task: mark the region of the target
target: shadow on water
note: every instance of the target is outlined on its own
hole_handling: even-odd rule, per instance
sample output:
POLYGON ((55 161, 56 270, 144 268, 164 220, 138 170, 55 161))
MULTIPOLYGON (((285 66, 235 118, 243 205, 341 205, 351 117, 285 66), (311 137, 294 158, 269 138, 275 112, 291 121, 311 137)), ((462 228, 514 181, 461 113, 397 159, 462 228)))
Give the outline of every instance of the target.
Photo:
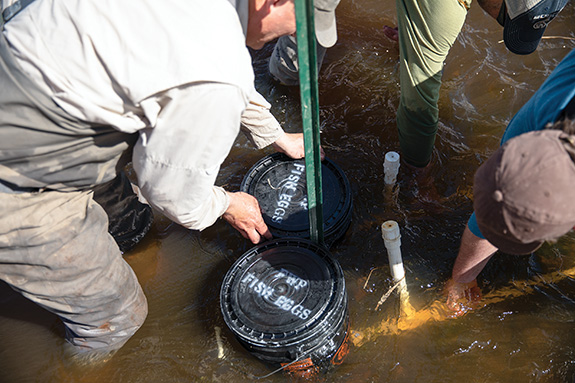
MULTIPOLYGON (((387 193, 383 184, 383 155, 398 148, 395 114, 399 98, 397 45, 383 35, 383 25, 395 25, 394 1, 343 0, 338 9, 339 44, 329 50, 320 75, 321 142, 329 158, 341 167, 351 183, 354 205, 352 223, 344 238, 330 249, 344 268, 352 330, 365 330, 384 323, 396 323, 401 310, 395 294, 376 310, 379 299, 392 285, 380 224, 389 219, 399 222, 407 282, 413 306, 419 311, 432 310, 443 299, 442 292, 458 249, 460 236, 472 209, 472 183, 475 170, 497 146, 507 123, 575 44, 575 5, 571 2, 549 27, 536 53, 524 57, 510 54, 501 42, 501 28, 474 3, 465 25, 446 62, 439 102, 440 121, 431 170, 437 193, 435 199, 423 198, 412 176, 401 167, 396 190, 387 193)), ((144 325, 109 363, 89 369, 77 369, 64 365, 62 327, 58 320, 0 285, 0 382, 250 382, 273 371, 243 349, 225 325, 218 305, 221 282, 232 263, 252 246, 222 221, 201 233, 188 231, 159 216, 150 235, 124 259, 133 267, 148 298, 149 314, 144 325)), ((403 330, 377 335, 352 350, 343 364, 321 379, 332 382, 571 382, 575 372, 575 278, 566 272, 574 267, 575 237, 572 233, 526 257, 498 255, 485 268, 478 281, 489 304, 457 319, 431 320, 403 330), (501 300, 492 298, 503 291, 501 300), (523 281, 539 281, 531 286, 523 281)), ((271 45, 253 54, 258 89, 272 105, 272 111, 288 133, 302 131, 298 89, 277 86, 266 72, 271 45)), ((223 167, 217 183, 236 191, 250 166, 272 150, 255 151, 244 136, 239 137, 223 167)), ((280 373, 259 381, 280 382, 288 380, 280 373)))

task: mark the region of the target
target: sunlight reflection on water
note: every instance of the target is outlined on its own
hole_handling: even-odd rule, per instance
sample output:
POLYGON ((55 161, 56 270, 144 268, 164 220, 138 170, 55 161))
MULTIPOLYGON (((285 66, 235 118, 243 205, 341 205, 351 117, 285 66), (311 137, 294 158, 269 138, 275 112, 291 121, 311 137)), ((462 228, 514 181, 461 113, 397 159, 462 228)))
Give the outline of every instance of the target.
MULTIPOLYGON (((382 162, 385 152, 398 149, 395 113, 399 98, 397 46, 382 33, 382 26, 395 24, 393 1, 344 0, 338 9, 339 43, 329 51, 319 79, 323 145, 328 156, 344 170, 352 185, 354 208, 352 224, 344 239, 330 249, 345 271, 352 329, 361 330, 376 326, 383 320, 393 322, 400 312, 394 295, 376 312, 374 308, 382 295, 392 284, 379 225, 390 218, 399 222, 402 232, 402 249, 413 306, 423 311, 442 298, 442 287, 449 276, 462 231, 472 208, 471 188, 474 171, 498 145, 505 125, 575 44, 571 39, 545 39, 536 53, 524 57, 510 54, 500 42, 502 30, 474 4, 464 27, 446 62, 440 100, 440 127, 433 158, 433 175, 440 198, 432 203, 422 200, 400 171, 396 196, 392 200, 384 194, 382 162), (363 288, 369 272, 374 269, 367 288, 363 288)), ((4 288, 0 292, 0 382, 178 382, 182 381, 249 382, 251 375, 262 376, 272 371, 243 350, 225 326, 219 310, 219 288, 226 270, 251 246, 222 221, 202 233, 190 232, 159 218, 147 239, 126 258, 136 272, 148 298, 151 313, 143 327, 107 365, 87 371, 62 366, 62 329, 57 319, 28 304, 4 288), (225 358, 219 358, 214 326, 220 326, 225 358)), ((374 337, 360 347, 353 348, 344 364, 324 377, 329 382, 485 382, 570 382, 575 371, 575 347, 573 325, 575 318, 575 278, 558 273, 556 279, 529 287, 520 282, 574 267, 575 236, 571 234, 528 257, 499 256, 493 259, 478 280, 486 298, 500 291, 503 296, 461 318, 428 322, 406 330, 374 337)), ((299 91, 274 85, 265 73, 268 47, 253 57, 260 92, 273 104, 272 111, 288 132, 300 131, 299 91)), ((241 136, 222 170, 219 182, 237 190, 244 173, 269 150, 255 152, 241 136)), ((572 2, 549 27, 545 35, 575 37, 575 7, 572 2)), ((279 373, 264 381, 281 382, 286 379, 279 373)))

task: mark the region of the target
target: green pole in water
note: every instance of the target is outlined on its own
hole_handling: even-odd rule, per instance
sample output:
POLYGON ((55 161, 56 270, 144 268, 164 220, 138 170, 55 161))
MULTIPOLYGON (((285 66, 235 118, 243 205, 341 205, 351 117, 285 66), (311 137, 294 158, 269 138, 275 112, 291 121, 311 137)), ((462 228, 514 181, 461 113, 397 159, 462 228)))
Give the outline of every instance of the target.
POLYGON ((315 33, 313 0, 295 0, 299 73, 303 129, 304 137, 308 209, 310 225, 310 236, 311 240, 323 245, 324 241, 322 187, 320 142, 318 89, 318 79, 317 54, 315 33))

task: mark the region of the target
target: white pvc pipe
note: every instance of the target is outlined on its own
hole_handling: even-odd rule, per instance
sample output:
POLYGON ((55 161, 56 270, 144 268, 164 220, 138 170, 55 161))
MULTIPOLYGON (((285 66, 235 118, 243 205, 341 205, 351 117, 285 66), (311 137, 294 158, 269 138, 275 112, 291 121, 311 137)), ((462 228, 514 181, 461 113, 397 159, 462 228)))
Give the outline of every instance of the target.
POLYGON ((382 226, 382 235, 387 250, 391 273, 395 283, 404 280, 405 274, 401 253, 401 236, 397 222, 389 220, 383 223, 382 226))
POLYGON ((384 181, 386 185, 392 185, 396 183, 398 173, 400 165, 400 158, 399 153, 392 151, 386 153, 384 163, 384 181))
POLYGON ((399 283, 398 287, 402 312, 408 316, 412 315, 415 311, 409 302, 409 295, 405 278, 405 273, 401 253, 401 237, 398 224, 394 221, 390 220, 385 222, 381 225, 383 239, 387 250, 391 273, 395 283, 399 283))

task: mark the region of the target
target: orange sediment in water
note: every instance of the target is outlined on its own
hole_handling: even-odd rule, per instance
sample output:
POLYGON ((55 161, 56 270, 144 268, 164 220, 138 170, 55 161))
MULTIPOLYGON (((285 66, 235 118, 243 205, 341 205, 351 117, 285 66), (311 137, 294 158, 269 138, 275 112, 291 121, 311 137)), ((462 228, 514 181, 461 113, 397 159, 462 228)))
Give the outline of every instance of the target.
POLYGON ((449 308, 444 300, 437 300, 433 302, 427 307, 418 311, 414 309, 406 298, 400 298, 401 314, 398 318, 387 321, 383 321, 376 325, 362 329, 355 330, 351 330, 351 340, 354 346, 360 346, 380 336, 385 335, 399 334, 404 331, 409 331, 431 322, 439 322, 458 317, 465 314, 471 308, 478 309, 486 306, 522 296, 532 293, 535 287, 556 283, 563 279, 570 277, 575 277, 575 268, 565 270, 542 275, 537 275, 534 279, 519 281, 515 281, 510 285, 489 293, 471 307, 465 307, 457 313, 449 308))

